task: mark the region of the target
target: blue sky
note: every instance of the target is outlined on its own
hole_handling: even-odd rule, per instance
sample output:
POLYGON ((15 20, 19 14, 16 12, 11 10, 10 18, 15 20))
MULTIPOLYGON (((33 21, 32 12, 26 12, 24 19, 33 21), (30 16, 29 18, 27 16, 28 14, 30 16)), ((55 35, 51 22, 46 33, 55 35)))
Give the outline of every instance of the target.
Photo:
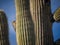
MULTIPOLYGON (((52 29, 54 38, 54 42, 55 41, 60 38, 60 23, 54 22, 53 25, 52 29)), ((60 7, 60 0, 51 0, 51 9, 53 14, 56 10, 56 9, 60 7)))
MULTIPOLYGON (((12 25, 12 21, 16 19, 15 15, 16 15, 15 7, 15 3, 14 0, 0 0, 0 9, 3 9, 6 14, 7 18, 8 18, 9 30, 9 35, 10 45, 16 45, 16 34, 12 25)), ((54 22, 53 25, 52 30, 53 28, 52 32, 53 30, 54 41, 58 39, 59 38, 60 38, 59 34, 60 36, 60 23, 54 22)), ((55 10, 59 7, 60 7, 60 0, 52 0, 51 3, 51 8, 53 14, 55 10)))

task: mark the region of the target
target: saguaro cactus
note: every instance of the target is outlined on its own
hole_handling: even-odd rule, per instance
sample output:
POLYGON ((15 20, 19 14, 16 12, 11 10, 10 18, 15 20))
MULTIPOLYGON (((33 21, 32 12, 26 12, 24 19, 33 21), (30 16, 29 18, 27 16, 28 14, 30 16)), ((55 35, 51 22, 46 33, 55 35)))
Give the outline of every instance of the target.
POLYGON ((8 34, 9 36, 8 30, 8 26, 6 14, 5 15, 4 11, 0 10, 0 45, 9 45, 9 39, 8 34))
POLYGON ((51 10, 50 7, 50 0, 30 0, 30 9, 32 18, 34 23, 34 27, 36 38, 36 45, 53 45, 53 37, 52 34, 53 36, 52 31, 52 23, 50 21, 51 10))
POLYGON ((35 39, 34 30, 34 26, 31 16, 29 6, 29 0, 15 0, 16 4, 16 33, 17 41, 17 45, 35 45, 35 39))
POLYGON ((58 8, 54 13, 53 17, 55 21, 60 22, 60 8, 58 8))

